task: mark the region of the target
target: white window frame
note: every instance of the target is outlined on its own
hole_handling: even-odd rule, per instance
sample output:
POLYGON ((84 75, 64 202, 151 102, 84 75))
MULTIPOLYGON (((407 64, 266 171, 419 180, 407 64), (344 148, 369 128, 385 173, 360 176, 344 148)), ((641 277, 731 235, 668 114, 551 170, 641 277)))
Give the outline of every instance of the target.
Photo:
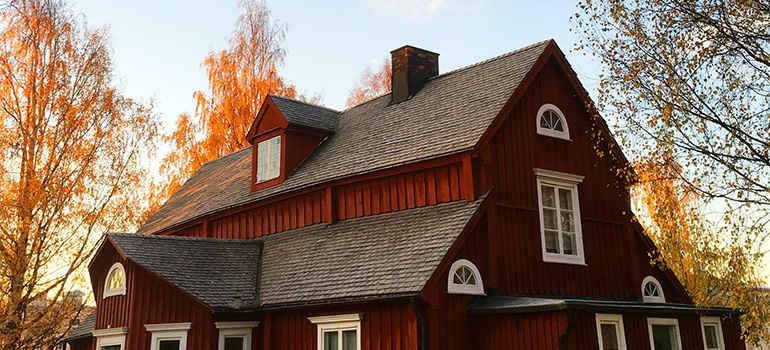
POLYGON ((103 298, 120 295, 126 295, 126 286, 128 278, 126 274, 124 266, 120 263, 116 262, 109 269, 105 279, 105 283, 104 287, 103 298), (120 270, 123 274, 124 279, 123 284, 121 287, 109 289, 110 280, 112 273, 116 270, 120 270))
POLYGON ((152 333, 150 350, 158 350, 160 341, 169 340, 180 340, 180 350, 187 350, 187 338, 188 332, 191 328, 191 322, 186 323, 176 323, 154 324, 146 324, 145 326, 146 330, 152 333))
POLYGON ((683 350, 683 345, 681 339, 681 334, 679 326, 679 319, 663 318, 647 318, 648 330, 650 342, 651 350, 655 350, 654 340, 652 327, 655 325, 674 326, 676 330, 676 336, 677 346, 674 350, 683 350))
MULTIPOLYGON (((363 318, 363 314, 360 313, 356 314, 348 314, 328 316, 308 317, 308 320, 312 323, 317 325, 318 333, 317 342, 318 350, 323 350, 324 337, 324 333, 336 331, 341 334, 342 331, 355 330, 357 339, 357 350, 361 350, 361 322, 363 318)), ((340 337, 339 345, 341 349, 342 344, 342 340, 340 337)))
POLYGON ((654 276, 648 276, 643 279, 641 286, 641 294, 644 302, 653 303, 665 303, 666 301, 664 292, 661 284, 654 276), (648 283, 652 283, 656 285, 658 289, 660 296, 658 297, 649 296, 645 296, 645 288, 648 283))
POLYGON ((282 146, 283 140, 281 139, 281 135, 279 135, 262 141, 257 144, 257 156, 256 183, 260 183, 264 182, 280 177, 280 171, 282 160, 281 148, 282 146), (270 177, 271 170, 270 166, 271 142, 276 139, 280 140, 279 141, 278 149, 278 170, 275 176, 270 177), (266 158, 267 160, 267 166, 266 170, 265 178, 260 180, 259 163, 259 149, 261 144, 266 144, 267 154, 266 158))
POLYGON ((479 295, 485 295, 483 283, 481 275, 478 269, 471 261, 464 259, 459 259, 452 264, 449 270, 447 285, 447 292, 454 294, 479 295), (476 285, 467 285, 454 283, 453 279, 455 272, 463 266, 468 267, 473 273, 476 285))
POLYGON ((537 113, 536 118, 536 122, 537 134, 552 137, 569 141, 571 141, 569 134, 569 128, 565 117, 562 111, 556 106, 554 104, 546 103, 540 107, 537 113), (541 127, 540 122, 541 117, 543 113, 548 110, 553 110, 558 115, 561 120, 564 131, 561 132, 541 127))
POLYGON ((726 349, 724 341, 724 336, 721 323, 721 319, 718 317, 701 317, 701 326, 704 348, 704 349, 708 350, 707 346, 707 342, 705 328, 711 325, 716 326, 718 346, 717 350, 722 350, 726 349))
MULTIPOLYGON (((578 190, 578 184, 583 181, 584 176, 565 173, 542 169, 535 168, 534 171, 536 177, 541 239, 541 245, 543 256, 543 261, 547 262, 578 265, 585 265, 581 217, 578 190), (570 189, 572 193, 574 223, 575 227, 575 238, 577 254, 571 255, 547 252, 546 245, 543 204, 542 199, 542 185, 546 185, 570 189)), ((560 241, 562 232, 559 229, 560 241)))
POLYGON ((242 322, 215 322, 215 325, 219 332, 218 350, 225 350, 225 338, 234 338, 238 337, 243 338, 243 350, 252 350, 252 337, 253 329, 257 327, 260 323, 259 321, 244 321, 242 322))
POLYGON ((596 313, 596 324, 599 348, 600 350, 604 350, 604 345, 602 341, 603 338, 602 335, 601 325, 606 324, 614 325, 617 333, 619 350, 627 350, 626 343, 623 319, 621 314, 602 314, 596 313))
POLYGON ((96 329, 91 332, 93 337, 96 338, 96 349, 100 350, 104 347, 111 346, 120 346, 120 350, 125 350, 125 338, 128 330, 127 327, 115 327, 117 328, 101 329, 96 329))

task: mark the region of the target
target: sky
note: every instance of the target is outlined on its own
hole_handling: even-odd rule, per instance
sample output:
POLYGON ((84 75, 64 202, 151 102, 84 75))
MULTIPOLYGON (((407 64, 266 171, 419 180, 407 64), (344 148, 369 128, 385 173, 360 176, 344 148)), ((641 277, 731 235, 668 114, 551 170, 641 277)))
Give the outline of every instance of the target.
MULTIPOLYGON (((600 64, 589 56, 574 50, 578 37, 570 20, 577 10, 576 1, 558 0, 525 1, 519 0, 332 0, 322 1, 266 0, 274 20, 289 26, 283 46, 287 51, 287 58, 280 74, 301 93, 323 95, 322 104, 342 111, 349 92, 366 67, 377 67, 394 49, 408 44, 439 53, 439 68, 441 73, 469 65, 547 39, 555 39, 590 95, 594 96, 600 64)), ((209 51, 224 48, 240 12, 235 0, 71 0, 72 10, 93 27, 108 27, 112 40, 115 69, 125 96, 153 101, 167 133, 172 131, 177 114, 195 112, 193 92, 207 89, 208 83, 201 63, 209 51)), ((769 265, 764 275, 770 275, 769 265)))

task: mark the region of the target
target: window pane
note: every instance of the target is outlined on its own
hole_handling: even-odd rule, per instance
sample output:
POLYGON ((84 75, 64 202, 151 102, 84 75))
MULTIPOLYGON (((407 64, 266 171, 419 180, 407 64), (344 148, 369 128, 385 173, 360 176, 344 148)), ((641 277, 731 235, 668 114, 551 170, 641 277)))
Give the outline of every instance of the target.
POLYGON ((338 334, 335 330, 334 332, 324 332, 324 339, 323 350, 339 350, 338 334))
POLYGON ((576 249, 576 244, 574 234, 567 233, 563 233, 562 239, 563 245, 563 253, 566 254, 571 255, 575 255, 577 254, 576 249))
POLYGON ((111 346, 103 346, 99 348, 102 350, 121 350, 120 347, 120 345, 113 345, 111 346))
POLYGON ((113 289, 121 287, 124 285, 124 280, 125 280, 124 276, 123 271, 119 269, 115 269, 110 276, 109 286, 108 289, 113 289))
POLYGON ((717 327, 714 325, 704 325, 704 334, 706 341, 706 349, 719 349, 717 334, 717 327))
POLYGON ((160 340, 158 346, 158 350, 180 350, 180 340, 160 340))
POLYGON ((224 350, 244 350, 244 339, 241 337, 226 337, 225 340, 224 350))
POLYGON ((350 330, 348 331, 343 331, 342 333, 343 343, 342 341, 343 349, 344 350, 357 350, 357 338, 356 331, 354 330, 350 330))
POLYGON ((619 350, 618 338, 617 329, 614 324, 601 324, 601 329, 603 349, 606 350, 619 350))
POLYGON ((545 237, 546 251, 550 253, 559 253, 558 244, 559 244, 558 239, 558 234, 556 231, 552 231, 546 230, 545 233, 545 237))
POLYGON ((561 220, 561 230, 564 232, 575 232, 573 213, 570 211, 562 211, 560 216, 561 220))
POLYGON ((542 185, 541 187, 542 197, 542 201, 543 201, 542 205, 545 207, 549 207, 554 208, 556 207, 555 200, 555 188, 550 186, 542 185))
POLYGON ((678 350, 675 343, 675 337, 676 331, 674 326, 666 325, 652 325, 653 334, 654 350, 678 350))
POLYGON ((555 209, 543 209, 543 217, 544 225, 545 229, 555 230, 558 229, 557 222, 557 213, 555 209))
POLYGON ((562 209, 572 210, 573 208, 572 197, 572 191, 567 189, 560 189, 562 188, 558 189, 559 195, 559 207, 562 209))

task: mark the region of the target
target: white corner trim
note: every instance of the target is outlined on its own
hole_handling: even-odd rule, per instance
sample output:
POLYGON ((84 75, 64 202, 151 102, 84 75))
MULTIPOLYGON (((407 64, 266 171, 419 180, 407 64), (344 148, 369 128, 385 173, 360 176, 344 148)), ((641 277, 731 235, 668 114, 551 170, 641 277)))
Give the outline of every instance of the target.
POLYGON ((225 350, 225 338, 243 338, 243 350, 250 350, 252 347, 252 335, 253 329, 257 327, 260 323, 259 321, 238 321, 234 322, 215 322, 216 329, 219 329, 218 350, 225 350))
POLYGON ((252 329, 258 327, 261 321, 238 321, 234 322, 215 322, 216 328, 221 330, 226 329, 239 329, 247 328, 252 329))
POLYGON ((599 346, 600 350, 605 350, 602 341, 601 324, 612 324, 616 326, 618 346, 620 350, 625 350, 627 349, 623 319, 621 314, 602 314, 598 313, 595 314, 596 322, 597 334, 599 342, 599 346))
POLYGON ((550 170, 537 168, 533 168, 535 176, 548 182, 555 182, 559 183, 564 184, 564 183, 572 185, 580 183, 584 180, 585 176, 573 174, 566 173, 550 170))
POLYGON ((679 323, 678 319, 668 318, 647 318, 648 330, 651 348, 655 348, 654 344, 654 340, 652 328, 653 325, 657 325, 674 326, 676 330, 676 336, 675 340, 677 341, 676 348, 673 350, 682 350, 681 331, 680 333, 679 323))
POLYGON ((106 337, 120 335, 126 335, 128 330, 127 327, 115 327, 117 328, 99 329, 94 329, 92 332, 93 337, 106 337))
POLYGON ((705 317, 701 317, 701 327, 702 335, 703 339, 704 349, 707 349, 707 341, 706 337, 705 328, 708 325, 712 325, 716 326, 717 333, 718 349, 722 350, 726 349, 724 341, 724 336, 721 323, 721 319, 718 317, 707 317, 703 316, 705 317))
POLYGON ((483 281, 480 273, 476 266, 471 261, 464 259, 459 259, 452 264, 449 270, 447 285, 447 292, 454 294, 479 295, 485 295, 484 290, 483 281), (457 284, 453 282, 453 278, 456 271, 463 266, 468 267, 473 272, 476 283, 476 286, 457 284))
POLYGON ((308 319, 311 323, 318 324, 338 323, 343 322, 360 322, 363 318, 363 313, 358 313, 356 314, 344 314, 340 315, 324 316, 308 317, 308 319))
POLYGON ((557 138, 565 140, 570 141, 569 130, 568 124, 565 117, 563 112, 556 106, 554 104, 546 103, 541 106, 537 112, 535 121, 536 125, 537 133, 541 135, 557 138), (564 131, 561 132, 554 130, 547 129, 540 126, 540 118, 545 111, 549 109, 555 111, 559 116, 561 120, 564 131))
POLYGON ((146 324, 145 327, 147 331, 152 332, 176 331, 187 330, 191 329, 191 321, 186 323, 176 323, 154 324, 146 324))
POLYGON ((103 294, 103 299, 111 296, 122 295, 126 295, 126 286, 128 277, 125 272, 125 269, 121 263, 117 262, 111 266, 106 275, 103 294), (123 274, 124 279, 123 286, 117 288, 109 289, 110 278, 114 270, 121 270, 123 274))
POLYGON ((641 284, 641 294, 644 302, 657 303, 666 303, 665 294, 661 284, 655 277, 651 276, 646 276, 643 280, 641 284), (652 283, 656 285, 660 294, 660 297, 649 297, 644 295, 645 287, 648 283, 652 283))

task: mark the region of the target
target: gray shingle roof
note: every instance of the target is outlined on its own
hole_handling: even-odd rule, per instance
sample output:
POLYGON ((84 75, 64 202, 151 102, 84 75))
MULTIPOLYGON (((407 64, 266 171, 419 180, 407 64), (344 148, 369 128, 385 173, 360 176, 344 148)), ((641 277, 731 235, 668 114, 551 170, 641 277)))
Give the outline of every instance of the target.
POLYGON ((253 308, 257 305, 257 282, 262 243, 254 240, 231 240, 116 233, 110 233, 109 237, 126 257, 181 289, 210 307, 216 311, 237 310, 253 308))
POLYGON ((321 224, 275 234, 264 237, 264 249, 260 291, 260 300, 263 307, 337 300, 363 299, 367 297, 389 295, 402 295, 421 291, 427 281, 485 197, 473 202, 461 201, 341 221, 329 226, 321 224))
POLYGON ((333 132, 335 129, 340 112, 324 107, 310 104, 285 97, 270 94, 270 96, 278 108, 290 124, 298 125, 333 132))
POLYGON ((482 196, 474 202, 460 201, 401 211, 339 221, 332 225, 320 224, 287 231, 251 240, 229 240, 133 234, 109 234, 110 238, 126 257, 172 283, 217 311, 245 311, 266 307, 403 295, 420 291, 486 196, 482 196))
POLYGON ((88 315, 78 324, 72 327, 69 334, 62 341, 66 342, 74 340, 85 337, 90 337, 95 325, 96 311, 93 311, 88 315))
POLYGON ((240 150, 205 164, 139 229, 139 233, 154 233, 210 214, 302 188, 338 179, 465 151, 473 147, 551 41, 544 41, 473 65, 443 74, 430 80, 409 100, 390 106, 390 93, 342 112, 339 116, 335 130, 283 183, 254 192, 250 191, 251 148, 240 150))

